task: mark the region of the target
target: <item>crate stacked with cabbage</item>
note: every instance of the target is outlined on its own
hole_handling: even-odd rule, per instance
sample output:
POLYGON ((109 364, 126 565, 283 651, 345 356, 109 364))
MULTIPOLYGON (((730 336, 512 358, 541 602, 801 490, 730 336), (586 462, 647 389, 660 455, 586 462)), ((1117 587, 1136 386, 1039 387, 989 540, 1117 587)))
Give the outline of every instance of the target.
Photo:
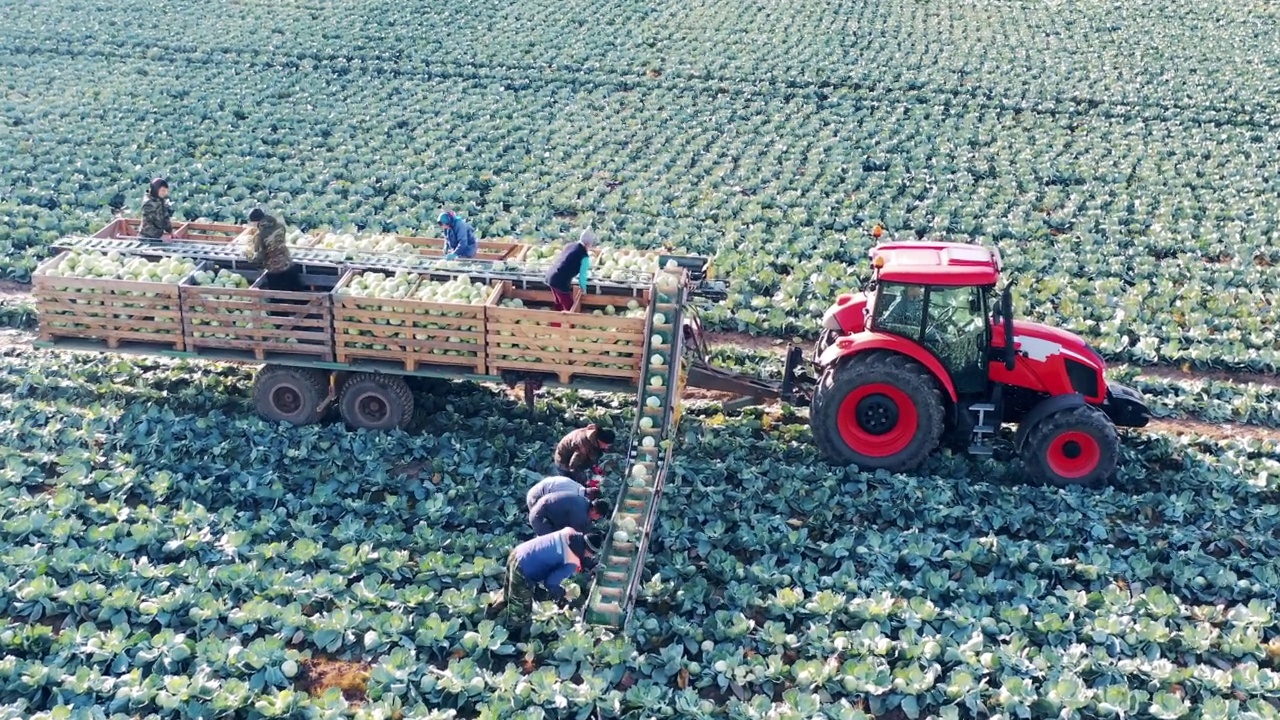
POLYGON ((33 292, 41 319, 41 338, 46 341, 58 338, 101 340, 114 349, 123 343, 160 344, 180 351, 185 348, 177 285, 196 270, 196 262, 185 258, 164 258, 154 261, 113 252, 106 253, 66 251, 43 263, 33 274, 33 292))
POLYGON ((647 291, 636 297, 589 295, 579 298, 573 313, 555 311, 552 293, 544 290, 520 288, 509 282, 499 283, 498 303, 488 311, 487 336, 490 373, 543 372, 556 375, 561 382, 569 382, 572 377, 638 378, 644 343, 648 298, 647 291))
MULTIPOLYGON (((231 340, 235 337, 227 328, 239 327, 246 330, 253 327, 252 321, 248 319, 248 311, 243 309, 230 308, 221 313, 202 305, 192 307, 186 318, 191 328, 190 333, 192 338, 200 340, 205 339, 231 340), (232 317, 218 317, 225 314, 232 317)), ((196 287, 242 289, 250 287, 251 283, 244 274, 225 269, 209 270, 205 269, 196 271, 189 280, 190 284, 196 287)), ((234 300, 233 296, 225 294, 208 295, 209 300, 220 303, 234 300)))
POLYGON ((455 277, 351 270, 335 288, 335 353, 338 362, 369 360, 394 362, 413 372, 422 364, 462 365, 472 367, 477 375, 486 371, 485 333, 487 304, 493 296, 494 287, 464 275, 455 277))

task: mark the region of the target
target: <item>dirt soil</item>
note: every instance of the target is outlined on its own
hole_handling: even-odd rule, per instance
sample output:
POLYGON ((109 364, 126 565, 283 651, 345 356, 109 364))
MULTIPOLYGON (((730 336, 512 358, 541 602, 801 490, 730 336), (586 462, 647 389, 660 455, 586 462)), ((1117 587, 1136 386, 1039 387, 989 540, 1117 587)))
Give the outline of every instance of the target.
POLYGON ((303 662, 300 675, 296 685, 298 689, 318 698, 331 688, 339 688, 348 703, 355 705, 361 704, 367 700, 366 691, 369 674, 370 665, 366 663, 358 663, 333 659, 322 655, 303 662))

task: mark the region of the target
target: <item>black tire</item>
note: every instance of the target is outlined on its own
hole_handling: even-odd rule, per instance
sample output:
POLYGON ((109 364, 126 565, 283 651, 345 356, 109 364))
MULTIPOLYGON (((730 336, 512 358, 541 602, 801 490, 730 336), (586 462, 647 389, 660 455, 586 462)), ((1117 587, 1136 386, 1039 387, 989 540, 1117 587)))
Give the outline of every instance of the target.
POLYGON ((1028 432, 1021 450, 1023 460, 1032 475, 1051 485, 1062 487, 1074 485, 1093 487, 1110 477, 1116 469, 1119 455, 1119 439, 1114 426, 1104 413, 1094 407, 1085 405, 1062 410, 1045 417, 1028 432))
POLYGON ((813 365, 818 365, 822 354, 826 349, 834 344, 838 339, 844 335, 843 331, 831 329, 825 329, 819 336, 815 345, 813 356, 813 365))
POLYGON ((339 402, 341 415, 348 425, 356 429, 387 430, 407 427, 413 418, 414 402, 412 394, 405 380, 398 376, 367 373, 351 375, 342 386, 339 402))
POLYGON ((328 395, 328 373, 318 370, 271 365, 267 365, 259 370, 254 380, 253 395, 256 409, 263 418, 273 422, 287 422, 297 425, 305 425, 318 422, 321 416, 320 407, 328 395))
POLYGON ((818 383, 810 413, 811 429, 819 450, 831 460, 860 467, 904 471, 913 469, 922 464, 938 445, 943 431, 945 414, 942 395, 934 378, 927 369, 904 355, 891 352, 875 351, 855 356, 824 371, 818 383))

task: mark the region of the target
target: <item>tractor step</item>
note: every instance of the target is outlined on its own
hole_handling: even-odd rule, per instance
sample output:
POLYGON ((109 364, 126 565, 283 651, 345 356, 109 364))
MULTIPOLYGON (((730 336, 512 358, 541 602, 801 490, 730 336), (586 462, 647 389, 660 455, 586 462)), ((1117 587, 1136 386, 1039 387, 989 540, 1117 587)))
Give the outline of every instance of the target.
POLYGON ((981 444, 971 444, 968 448, 968 452, 970 455, 983 456, 992 456, 994 453, 994 449, 991 445, 981 444))

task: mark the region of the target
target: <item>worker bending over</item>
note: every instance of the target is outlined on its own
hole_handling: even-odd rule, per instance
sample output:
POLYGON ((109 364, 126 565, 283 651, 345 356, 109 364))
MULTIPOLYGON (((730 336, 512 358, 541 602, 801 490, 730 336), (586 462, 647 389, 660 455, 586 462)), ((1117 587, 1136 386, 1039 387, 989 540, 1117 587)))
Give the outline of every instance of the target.
POLYGON ((551 476, 545 478, 537 483, 527 492, 526 499, 527 508, 531 510, 543 497, 560 492, 574 492, 590 500, 598 499, 601 491, 598 486, 593 485, 586 487, 571 478, 563 476, 551 476))
POLYGON ((561 582, 586 569, 586 561, 600 549, 602 538, 599 533, 584 534, 572 528, 565 528, 560 531, 538 537, 520 544, 511 550, 508 556, 506 581, 502 596, 490 609, 490 617, 504 612, 502 620, 512 638, 518 641, 526 639, 532 613, 533 593, 539 584, 558 602, 564 599, 566 594, 561 582))
POLYGON ((172 206, 168 198, 169 194, 169 186, 166 179, 158 177, 151 181, 142 206, 139 236, 144 239, 151 240, 168 239, 173 230, 171 221, 173 213, 172 206))
POLYGON ((561 491, 542 496, 529 511, 529 522, 536 535, 541 536, 556 532, 565 528, 572 528, 584 533, 590 530, 593 522, 608 516, 610 507, 608 502, 602 499, 590 499, 578 491, 561 491))
POLYGON ((614 430, 599 427, 593 423, 585 427, 570 432, 559 441, 554 453, 554 463, 558 473, 585 485, 587 481, 587 472, 593 471, 600 475, 599 469, 595 467, 603 454, 609 450, 615 439, 614 430))
POLYGON ((300 276, 300 269, 292 260, 286 241, 286 231, 284 223, 275 217, 267 214, 260 208, 256 208, 248 215, 252 233, 247 250, 247 257, 252 264, 263 267, 266 272, 266 287, 271 290, 299 292, 306 291, 300 276))
POLYGON ((457 215, 452 211, 444 211, 438 218, 438 225, 444 232, 445 236, 444 249, 446 253, 445 259, 450 260, 457 258, 474 258, 477 251, 477 243, 474 230, 462 217, 457 215))
POLYGON ((576 275, 582 294, 586 295, 590 264, 589 250, 596 245, 597 237, 589 229, 584 231, 578 241, 566 245, 553 261, 544 277, 554 296, 556 310, 569 311, 573 308, 574 298, 571 283, 576 275))

